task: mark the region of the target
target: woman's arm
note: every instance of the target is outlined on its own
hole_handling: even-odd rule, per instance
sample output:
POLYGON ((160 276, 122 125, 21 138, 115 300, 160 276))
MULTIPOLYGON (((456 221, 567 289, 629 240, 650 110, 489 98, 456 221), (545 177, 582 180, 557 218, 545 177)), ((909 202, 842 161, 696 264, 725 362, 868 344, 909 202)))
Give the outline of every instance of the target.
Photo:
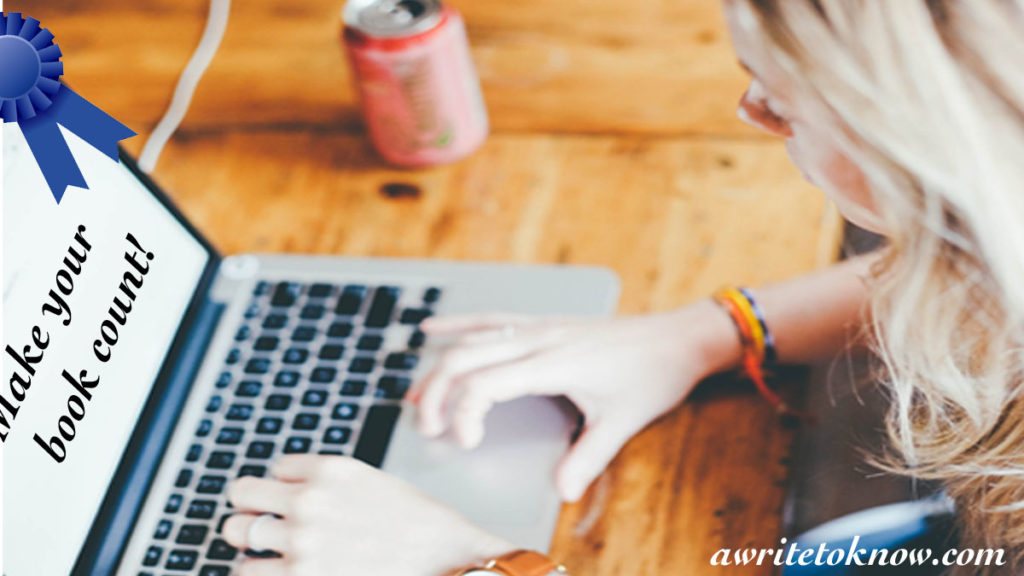
MULTIPOLYGON (((629 438, 684 399, 698 382, 714 373, 739 366, 742 350, 736 329, 727 313, 708 298, 669 313, 602 319, 557 319, 500 315, 436 318, 425 320, 423 329, 435 336, 455 336, 459 340, 442 355, 431 372, 410 391, 409 400, 418 405, 419 426, 424 435, 437 436, 450 428, 459 442, 467 449, 478 445, 484 435, 485 415, 495 403, 527 395, 565 395, 586 416, 585 430, 559 466, 557 484, 565 500, 577 500, 629 438)), ((780 362, 797 363, 837 353, 854 334, 867 294, 864 280, 874 256, 858 258, 798 279, 757 290, 756 295, 776 339, 780 362)))
MULTIPOLYGON (((834 356, 849 346, 864 345, 856 340, 866 320, 868 293, 866 282, 871 265, 879 259, 879 253, 869 253, 848 260, 823 270, 782 283, 754 289, 754 296, 763 311, 766 323, 774 337, 779 362, 789 364, 802 364, 834 356)), ((709 337, 706 345, 710 372, 720 372, 739 366, 742 352, 735 328, 725 312, 709 300, 693 305, 706 308, 709 325, 709 337)))

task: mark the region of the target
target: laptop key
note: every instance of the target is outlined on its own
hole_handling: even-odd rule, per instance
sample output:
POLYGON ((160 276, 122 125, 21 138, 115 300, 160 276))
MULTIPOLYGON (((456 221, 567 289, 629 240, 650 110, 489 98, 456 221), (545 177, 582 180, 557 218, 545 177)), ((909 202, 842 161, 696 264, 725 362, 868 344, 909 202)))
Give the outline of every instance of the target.
POLYGON ((276 411, 282 411, 287 410, 291 403, 292 399, 290 395, 282 394, 273 394, 267 397, 264 408, 267 410, 276 411))
POLYGON ((348 285, 343 290, 339 298, 335 309, 335 313, 341 315, 353 315, 359 312, 366 294, 366 287, 359 285, 348 285))
POLYGON ((367 382, 364 380, 348 379, 343 382, 340 392, 341 395, 348 396, 360 396, 364 394, 367 387, 367 382))
POLYGON ((309 406, 313 407, 322 406, 327 402, 327 392, 323 390, 308 390, 302 395, 301 404, 304 406, 309 406))
POLYGON ((383 343, 383 337, 376 334, 368 334, 360 337, 357 343, 356 348, 361 351, 376 351, 380 349, 383 343))
POLYGON ((334 286, 327 283, 315 283, 310 286, 308 293, 309 298, 324 298, 330 296, 333 292, 334 286))
POLYGON ((249 398, 259 396, 262 389, 262 382, 255 380, 245 380, 240 382, 235 392, 235 396, 238 397, 249 398))
POLYGON ((216 444, 231 445, 236 445, 240 443, 242 438, 244 435, 244 429, 236 427, 224 427, 219 432, 215 440, 216 444))
POLYGON ((264 374, 268 372, 270 367, 271 361, 267 358, 259 357, 257 358, 253 358, 248 361, 245 366, 244 371, 249 374, 264 374))
POLYGON ((325 307, 320 304, 307 304, 300 310, 300 318, 307 320, 317 320, 323 317, 325 313, 325 307))
POLYGON ((305 453, 309 452, 311 445, 311 439, 304 437, 290 437, 286 442, 283 452, 287 454, 305 453))
POLYGON ((339 403, 333 408, 331 418, 338 420, 354 420, 357 416, 359 411, 359 407, 357 404, 349 403, 339 403))
POLYGON ((185 514, 187 518, 196 519, 211 519, 215 515, 217 503, 214 500, 198 499, 191 502, 185 514))
POLYGON ((283 362, 289 364, 299 364, 303 363, 307 360, 309 353, 307 349, 303 348, 294 347, 286 350, 282 359, 283 362))
POLYGON ((274 382, 274 387, 281 387, 290 388, 296 386, 300 378, 300 374, 295 371, 288 370, 279 372, 275 377, 274 382))
POLYGON ((327 344, 322 346, 317 357, 320 359, 330 361, 342 359, 345 351, 345 346, 338 344, 327 344))
POLYGON ((253 349, 257 351, 272 351, 276 349, 279 343, 279 338, 275 336, 266 335, 262 335, 257 338, 253 344, 253 349))
POLYGON ((275 551, 269 550, 264 550, 258 551, 250 549, 244 550, 244 555, 251 558, 264 559, 268 559, 279 558, 282 556, 275 551))
POLYGON ((180 470, 178 475, 175 481, 174 486, 178 488, 186 488, 191 482, 193 475, 192 469, 185 468, 185 469, 180 470))
POLYGON ((296 415, 293 421, 292 428, 296 430, 308 431, 309 430, 314 430, 318 427, 320 418, 319 414, 309 413, 301 413, 296 415))
POLYGON ((274 288, 271 300, 271 305, 277 307, 289 307, 295 303, 302 290, 302 285, 294 282, 281 282, 274 288))
POLYGON ((411 385, 411 379, 403 376, 385 375, 379 380, 376 392, 376 397, 396 400, 400 400, 404 398, 411 385))
POLYGON ((251 334, 251 330, 248 325, 242 325, 236 332, 235 336, 235 340, 239 342, 247 340, 251 334))
POLYGON ((262 434, 277 434, 281 430, 283 422, 281 418, 273 417, 261 417, 257 424, 256 432, 262 434))
POLYGON ((368 356, 356 356, 349 364, 349 372, 357 374, 371 373, 375 365, 375 358, 368 356))
POLYGON ((230 576, 230 567, 222 565, 205 565, 200 568, 199 576, 230 576))
POLYGON ((269 314, 263 319, 262 327, 268 329, 279 329, 283 327, 287 324, 288 319, 286 315, 277 313, 269 314))
POLYGON ((373 328, 382 328, 389 325, 400 293, 400 289, 392 286, 380 286, 374 291, 374 295, 365 319, 365 326, 373 328))
POLYGON ((208 419, 203 419, 197 428, 195 435, 198 438, 202 438, 208 436, 212 430, 213 426, 212 420, 208 419))
POLYGON ((231 379, 231 373, 226 371, 220 373, 216 382, 215 381, 216 388, 221 389, 226 388, 230 385, 231 379))
POLYGON ((376 405, 369 408, 353 453, 354 457, 372 466, 379 468, 383 462, 386 450, 400 413, 400 407, 391 405, 376 405))
POLYGON ((215 413, 221 408, 223 400, 220 395, 213 395, 209 400, 205 408, 206 412, 211 413, 215 413))
POLYGON ((181 527, 175 542, 179 544, 186 544, 195 545, 202 544, 205 540, 208 530, 207 526, 195 524, 188 524, 181 527))
POLYGON ((180 509, 182 505, 183 501, 183 496, 179 494, 172 494, 168 499, 164 509, 164 512, 168 514, 173 514, 177 513, 180 509))
POLYGON ((203 449, 201 444, 192 444, 189 448, 185 458, 186 462, 197 462, 201 458, 203 449))
POLYGON ((328 329, 328 337, 333 338, 346 338, 350 336, 353 330, 353 323, 346 321, 338 321, 331 324, 328 329))
POLYGON ((255 441, 250 444, 247 450, 246 455, 247 458, 258 459, 267 459, 272 456, 274 449, 274 443, 267 441, 255 441))
POLYGON ((407 353, 391 353, 387 355, 384 364, 385 368, 395 370, 409 371, 414 369, 418 362, 418 356, 407 353))
POLYGON ((190 550, 173 549, 169 554, 165 566, 166 570, 181 571, 188 571, 194 568, 198 556, 198 552, 190 550))
POLYGON ((156 540, 162 540, 167 538, 171 533, 173 526, 172 520, 163 519, 158 522, 153 538, 156 540))
POLYGON ((232 467, 234 463, 235 455, 233 452, 219 451, 215 451, 210 454, 206 464, 207 468, 216 469, 228 469, 232 467))
POLYGON ((314 383, 329 383, 334 381, 337 371, 335 368, 327 367, 317 367, 311 372, 310 381, 314 383))
POLYGON ((410 349, 416 349, 421 348, 425 344, 426 338, 426 334, 422 330, 416 329, 410 336, 407 344, 410 349))
POLYGON ((154 545, 148 548, 142 562, 143 566, 151 567, 158 565, 163 552, 162 548, 154 545))
POLYGON ((223 492, 226 482, 226 477, 217 475, 202 475, 197 484, 196 491, 197 493, 206 494, 219 494, 223 492))
POLYGON ((293 332, 291 338, 293 342, 310 342, 315 338, 317 331, 315 327, 311 326, 298 326, 293 332))
POLYGON ((402 311, 399 321, 401 324, 412 325, 418 325, 425 319, 432 315, 432 310, 425 308, 409 308, 402 311))
POLYGON ((266 281, 260 281, 255 284, 253 292, 253 296, 260 296, 264 295, 268 293, 270 289, 270 283, 266 281))
POLYGON ((252 416, 253 406, 249 404, 235 403, 230 406, 226 415, 226 420, 241 421, 247 421, 252 416))
POLYGON ((260 316, 262 310, 259 304, 255 303, 251 303, 247 308, 243 316, 247 319, 252 319, 260 316))
POLYGON ((422 298, 424 303, 431 304, 439 300, 441 295, 441 289, 436 287, 430 287, 425 290, 422 298))
POLYGON ((248 464, 240 467, 238 474, 238 478, 247 476, 260 477, 264 477, 267 472, 267 468, 262 465, 248 464))
POLYGON ((230 365, 234 365, 240 360, 241 356, 241 352, 238 348, 230 350, 225 360, 225 364, 230 365))
POLYGON ((206 555, 208 559, 214 560, 233 561, 239 551, 224 540, 220 538, 214 538, 211 542, 206 555))
POLYGON ((343 444, 349 441, 351 434, 351 429, 347 427, 333 426, 326 429, 322 441, 326 444, 343 444))

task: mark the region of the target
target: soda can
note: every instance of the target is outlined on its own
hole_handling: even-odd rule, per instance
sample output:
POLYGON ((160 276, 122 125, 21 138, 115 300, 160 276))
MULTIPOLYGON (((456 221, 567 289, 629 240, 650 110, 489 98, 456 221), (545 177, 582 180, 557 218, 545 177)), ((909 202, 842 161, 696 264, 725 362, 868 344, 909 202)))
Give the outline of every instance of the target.
POLYGON ((356 81, 365 123, 373 145, 383 158, 397 166, 422 167, 452 162, 468 155, 482 144, 489 131, 488 118, 478 79, 470 56, 464 23, 458 11, 435 0, 349 0, 343 11, 344 26, 343 36, 356 81))

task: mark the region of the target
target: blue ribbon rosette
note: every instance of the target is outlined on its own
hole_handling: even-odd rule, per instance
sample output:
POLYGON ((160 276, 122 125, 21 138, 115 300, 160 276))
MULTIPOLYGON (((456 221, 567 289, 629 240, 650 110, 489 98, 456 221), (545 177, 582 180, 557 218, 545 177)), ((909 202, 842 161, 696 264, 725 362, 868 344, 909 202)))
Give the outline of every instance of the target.
POLYGON ((0 15, 0 114, 5 122, 17 122, 58 205, 68 186, 89 188, 58 126, 62 126, 114 160, 118 161, 118 142, 136 134, 131 130, 58 81, 63 72, 62 54, 51 32, 40 27, 39 20, 24 17, 19 12, 0 15))

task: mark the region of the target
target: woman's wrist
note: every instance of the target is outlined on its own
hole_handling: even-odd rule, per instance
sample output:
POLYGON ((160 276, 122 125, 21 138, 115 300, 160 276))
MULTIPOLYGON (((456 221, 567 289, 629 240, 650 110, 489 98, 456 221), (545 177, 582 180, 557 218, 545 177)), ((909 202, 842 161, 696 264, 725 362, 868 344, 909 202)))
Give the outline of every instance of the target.
POLYGON ((687 330, 699 330, 698 351, 701 358, 701 378, 738 368, 742 364, 743 346, 737 334, 736 327, 726 311, 708 297, 679 310, 687 330))

